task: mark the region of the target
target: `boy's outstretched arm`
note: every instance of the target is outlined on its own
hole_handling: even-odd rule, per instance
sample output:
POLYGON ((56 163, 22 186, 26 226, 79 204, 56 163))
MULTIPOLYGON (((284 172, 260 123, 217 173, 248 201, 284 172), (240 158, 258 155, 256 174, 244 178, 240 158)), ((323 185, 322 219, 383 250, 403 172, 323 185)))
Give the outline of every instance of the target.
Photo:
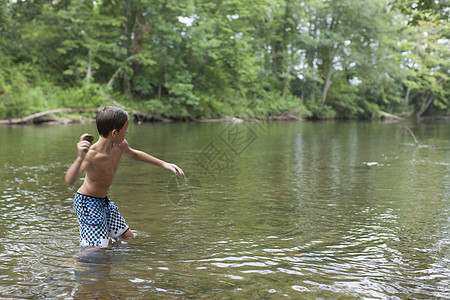
POLYGON ((124 152, 127 157, 140 161, 152 164, 163 168, 174 173, 176 175, 184 176, 184 173, 182 169, 176 165, 171 163, 168 163, 164 161, 150 155, 142 151, 131 148, 125 140, 123 143, 125 148, 125 152, 124 152))
POLYGON ((83 164, 84 160, 89 149, 91 145, 91 143, 90 142, 83 139, 86 134, 84 134, 80 137, 80 141, 77 143, 77 147, 78 153, 77 157, 70 167, 68 169, 65 175, 65 180, 66 184, 71 185, 75 185, 76 181, 80 178, 85 168, 83 164))

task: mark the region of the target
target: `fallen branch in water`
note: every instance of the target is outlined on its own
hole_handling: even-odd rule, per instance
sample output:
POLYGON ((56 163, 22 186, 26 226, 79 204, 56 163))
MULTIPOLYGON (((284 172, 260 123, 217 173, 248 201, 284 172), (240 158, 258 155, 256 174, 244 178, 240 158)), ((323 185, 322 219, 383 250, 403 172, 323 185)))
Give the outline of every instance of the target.
POLYGON ((419 143, 411 129, 406 126, 403 127, 409 132, 412 137, 413 137, 414 141, 416 147, 419 147, 419 143))
POLYGON ((381 115, 386 119, 391 119, 401 121, 401 120, 405 120, 404 118, 391 114, 388 113, 383 111, 380 111, 381 115))
MULTIPOLYGON (((71 108, 62 108, 60 109, 55 109, 33 114, 22 118, 16 118, 4 120, 0 120, 0 125, 17 125, 31 123, 43 123, 38 121, 44 118, 42 117, 52 114, 64 112, 76 112, 80 113, 89 112, 95 112, 95 113, 99 111, 99 108, 93 109, 71 108)), ((46 119, 45 117, 45 122, 47 122, 52 119, 47 117, 46 119)), ((59 118, 55 118, 55 120, 57 119, 59 118)))
MULTIPOLYGON (((103 108, 98 108, 89 109, 77 108, 64 108, 49 110, 29 115, 22 118, 11 118, 13 119, 0 120, 0 125, 21 125, 25 124, 48 123, 52 123, 65 124, 69 123, 73 120, 67 118, 55 117, 48 117, 48 115, 59 113, 67 113, 71 112, 80 113, 90 112, 97 113, 103 108)), ((131 110, 134 120, 139 123, 146 122, 171 122, 171 120, 166 118, 143 111, 131 110)), ((121 108, 125 110, 130 110, 129 108, 123 105, 108 96, 106 99, 116 106, 121 108)))

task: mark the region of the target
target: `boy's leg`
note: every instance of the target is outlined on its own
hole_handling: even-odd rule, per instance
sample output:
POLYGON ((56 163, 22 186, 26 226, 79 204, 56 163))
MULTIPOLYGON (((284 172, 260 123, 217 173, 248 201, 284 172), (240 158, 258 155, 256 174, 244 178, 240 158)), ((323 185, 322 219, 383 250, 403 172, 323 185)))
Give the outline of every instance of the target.
POLYGON ((123 235, 119 237, 125 239, 127 240, 130 239, 134 237, 134 233, 130 230, 132 229, 128 229, 124 234, 121 234, 123 235))
POLYGON ((110 244, 114 247, 114 246, 118 246, 122 244, 121 242, 124 241, 129 241, 134 237, 134 233, 129 229, 119 237, 115 239, 111 239, 114 241, 110 244))
POLYGON ((107 229, 107 225, 106 214, 103 199, 91 197, 76 193, 74 200, 74 205, 79 223, 80 227, 80 243, 82 247, 96 247, 105 248, 109 247, 109 233, 107 229))
POLYGON ((116 238, 131 239, 134 235, 130 229, 125 220, 119 211, 117 207, 112 202, 108 200, 109 201, 108 205, 107 216, 107 223, 111 237, 116 238))

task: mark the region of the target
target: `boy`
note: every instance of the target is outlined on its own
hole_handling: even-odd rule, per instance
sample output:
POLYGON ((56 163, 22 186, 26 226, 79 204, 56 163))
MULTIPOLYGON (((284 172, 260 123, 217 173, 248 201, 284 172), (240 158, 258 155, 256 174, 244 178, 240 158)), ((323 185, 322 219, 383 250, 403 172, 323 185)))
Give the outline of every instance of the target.
POLYGON ((125 139, 129 122, 127 113, 120 108, 107 106, 100 111, 96 117, 97 129, 99 133, 99 140, 93 145, 83 138, 88 134, 83 134, 77 144, 78 156, 66 172, 65 181, 68 185, 74 185, 84 172, 86 172, 85 180, 74 196, 74 205, 80 227, 80 244, 84 247, 96 247, 105 248, 110 246, 110 237, 127 239, 134 236, 118 209, 107 197, 109 189, 112 184, 122 155, 124 154, 132 159, 156 165, 172 172, 176 175, 184 176, 183 171, 174 164, 167 163, 141 151, 131 148, 125 139))

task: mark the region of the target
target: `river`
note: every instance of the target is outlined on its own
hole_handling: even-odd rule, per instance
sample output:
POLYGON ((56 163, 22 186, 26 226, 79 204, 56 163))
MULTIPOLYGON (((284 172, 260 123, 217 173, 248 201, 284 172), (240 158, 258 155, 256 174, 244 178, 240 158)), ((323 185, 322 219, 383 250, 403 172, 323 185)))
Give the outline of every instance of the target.
POLYGON ((178 165, 186 172, 186 178, 177 178, 165 170, 123 158, 109 196, 119 208, 136 235, 135 239, 104 251, 88 253, 80 252, 77 221, 73 206, 73 195, 81 181, 74 188, 64 184, 64 173, 75 157, 78 137, 85 132, 96 134, 95 125, 0 127, 0 210, 2 215, 0 242, 0 298, 21 298, 110 299, 114 298, 157 299, 203 298, 210 299, 316 299, 381 298, 400 299, 423 298, 450 298, 450 131, 448 122, 440 121, 407 124, 419 139, 420 147, 416 147, 403 123, 326 121, 286 123, 187 123, 130 125, 127 139, 131 146, 178 165))

